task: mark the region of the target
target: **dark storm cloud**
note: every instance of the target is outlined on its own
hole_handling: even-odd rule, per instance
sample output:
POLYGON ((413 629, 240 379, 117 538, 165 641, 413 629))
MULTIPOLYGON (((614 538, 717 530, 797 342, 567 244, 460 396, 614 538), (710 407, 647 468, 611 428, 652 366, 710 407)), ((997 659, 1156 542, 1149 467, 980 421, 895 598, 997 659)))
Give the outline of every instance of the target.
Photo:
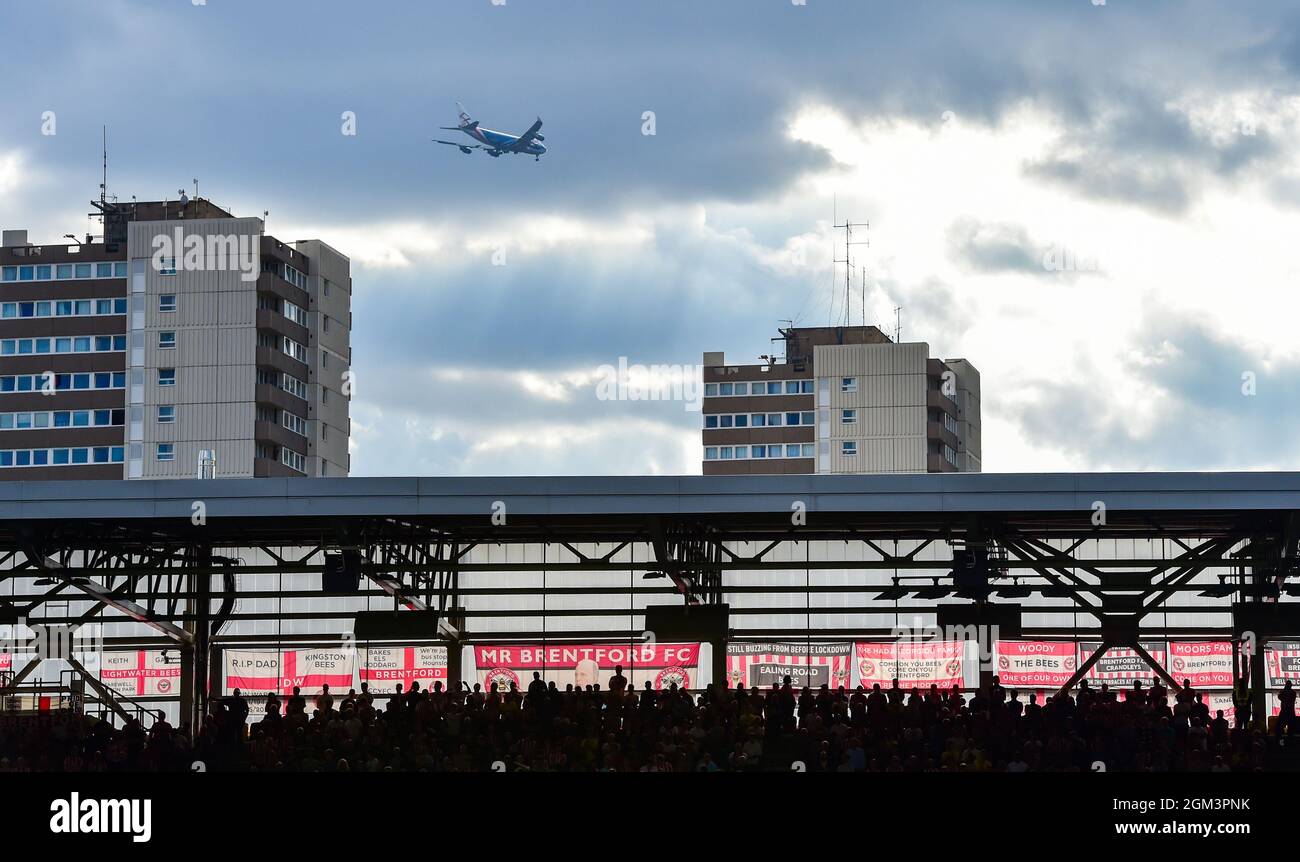
POLYGON ((1043 276, 1056 274, 1048 271, 1043 262, 1047 244, 1034 241, 1024 226, 1015 224, 987 223, 968 218, 957 221, 948 228, 947 239, 950 258, 973 270, 986 273, 1012 272, 1043 276))

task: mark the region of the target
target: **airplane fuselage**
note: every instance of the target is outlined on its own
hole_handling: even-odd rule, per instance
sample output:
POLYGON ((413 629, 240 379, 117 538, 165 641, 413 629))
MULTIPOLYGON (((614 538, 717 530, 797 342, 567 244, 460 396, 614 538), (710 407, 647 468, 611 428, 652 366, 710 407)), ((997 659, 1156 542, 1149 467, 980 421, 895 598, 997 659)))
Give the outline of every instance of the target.
MULTIPOLYGON (((464 132, 492 150, 503 151, 519 140, 519 136, 480 127, 473 128, 461 128, 464 132)), ((544 144, 534 141, 527 146, 522 152, 538 156, 546 153, 546 148, 544 144)))

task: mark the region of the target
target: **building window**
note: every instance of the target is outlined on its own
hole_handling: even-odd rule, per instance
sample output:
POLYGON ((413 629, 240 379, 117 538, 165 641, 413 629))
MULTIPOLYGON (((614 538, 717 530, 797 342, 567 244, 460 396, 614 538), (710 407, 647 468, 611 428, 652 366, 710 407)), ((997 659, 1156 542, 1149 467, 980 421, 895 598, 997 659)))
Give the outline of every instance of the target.
POLYGON ((176 419, 176 407, 173 405, 158 405, 157 421, 161 424, 167 424, 174 423, 176 419))
POLYGON ((177 294, 161 294, 159 297, 159 312, 166 313, 175 312, 177 309, 177 294))
POLYGON ((857 441, 842 441, 841 446, 841 454, 845 457, 855 457, 857 454, 857 441))
POLYGON ((172 349, 176 348, 176 335, 175 331, 160 331, 158 334, 158 345, 159 349, 172 349))
POLYGON ((286 336, 282 336, 281 350, 287 355, 304 363, 307 363, 307 351, 306 347, 291 339, 286 336))
POLYGON ((280 459, 281 463, 301 473, 305 473, 305 456, 284 447, 280 447, 280 459))
POLYGON ((158 384, 161 386, 171 386, 176 384, 176 368, 158 368, 158 384))
POLYGON ((176 266, 175 257, 171 258, 162 258, 158 260, 158 271, 161 276, 176 276, 176 266))
POLYGON ((704 393, 705 397, 716 397, 718 394, 718 384, 714 383, 706 383, 704 389, 704 393))
POLYGON ((841 379, 840 390, 844 393, 852 393, 857 391, 857 381, 855 377, 845 377, 841 379))
POLYGON ((322 315, 322 329, 325 333, 330 331, 330 318, 326 315, 322 315))
POLYGON ((857 424, 857 413, 856 409, 843 409, 841 412, 841 423, 847 425, 857 424))
POLYGON ((718 447, 706 447, 704 456, 705 460, 717 460, 718 454, 718 447))
POLYGON ((305 437, 305 420, 293 413, 286 411, 281 411, 281 424, 287 429, 295 433, 305 437))
POLYGON ((157 461, 175 461, 174 444, 170 443, 158 443, 156 450, 157 461))

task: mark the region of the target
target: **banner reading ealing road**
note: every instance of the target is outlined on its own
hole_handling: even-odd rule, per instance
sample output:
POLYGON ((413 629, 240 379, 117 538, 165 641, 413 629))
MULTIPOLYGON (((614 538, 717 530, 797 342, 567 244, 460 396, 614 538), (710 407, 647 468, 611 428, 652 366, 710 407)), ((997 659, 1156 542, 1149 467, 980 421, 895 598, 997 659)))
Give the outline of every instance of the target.
POLYGON ((857 665, 861 684, 869 690, 877 683, 885 690, 891 686, 893 678, 898 678, 900 687, 906 690, 916 687, 924 691, 933 685, 946 689, 963 683, 963 657, 966 641, 948 641, 918 642, 904 641, 899 643, 887 642, 859 642, 855 644, 857 665))
POLYGON ((698 688, 699 643, 657 644, 574 644, 538 645, 505 644, 475 646, 474 651, 477 678, 485 691, 494 685, 506 691, 513 682, 521 692, 527 690, 534 671, 540 672, 543 682, 553 682, 561 691, 568 685, 580 687, 597 684, 606 691, 616 666, 621 666, 630 685, 640 690, 648 681, 655 690, 669 689, 674 683, 679 688, 698 688))
POLYGON ((806 686, 816 689, 826 684, 832 691, 842 687, 850 689, 852 643, 742 642, 727 644, 727 685, 732 688, 742 686, 768 689, 783 682, 788 675, 797 689, 806 686))

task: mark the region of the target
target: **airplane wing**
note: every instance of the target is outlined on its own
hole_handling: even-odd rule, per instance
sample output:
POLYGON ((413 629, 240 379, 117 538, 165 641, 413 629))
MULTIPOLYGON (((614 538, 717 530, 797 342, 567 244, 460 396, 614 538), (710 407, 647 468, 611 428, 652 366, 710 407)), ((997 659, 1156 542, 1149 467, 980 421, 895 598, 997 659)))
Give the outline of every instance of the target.
POLYGON ((462 149, 467 149, 484 148, 479 144, 473 144, 445 141, 437 139, 430 139, 441 144, 455 146, 462 149))
POLYGON ((542 126, 542 121, 539 117, 535 123, 514 142, 508 149, 513 152, 524 152, 532 143, 538 137, 538 133, 542 126))

